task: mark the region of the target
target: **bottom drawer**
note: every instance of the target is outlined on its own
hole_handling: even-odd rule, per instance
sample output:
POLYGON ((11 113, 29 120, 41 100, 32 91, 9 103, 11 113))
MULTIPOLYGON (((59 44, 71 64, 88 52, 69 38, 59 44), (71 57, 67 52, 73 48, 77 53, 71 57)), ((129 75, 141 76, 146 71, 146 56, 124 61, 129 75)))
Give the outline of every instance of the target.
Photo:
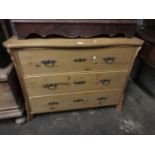
POLYGON ((98 91, 84 92, 68 94, 64 94, 51 96, 42 97, 32 98, 30 100, 31 112, 32 114, 39 113, 50 112, 67 110, 76 109, 88 108, 95 107, 106 106, 111 105, 115 105, 119 103, 120 98, 121 94, 121 90, 113 90, 109 91, 98 91))

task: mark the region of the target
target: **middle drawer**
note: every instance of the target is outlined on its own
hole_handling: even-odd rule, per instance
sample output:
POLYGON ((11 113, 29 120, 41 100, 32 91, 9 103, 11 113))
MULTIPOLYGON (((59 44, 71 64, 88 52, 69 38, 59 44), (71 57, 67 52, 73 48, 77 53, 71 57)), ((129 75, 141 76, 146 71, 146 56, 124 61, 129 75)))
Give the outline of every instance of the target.
POLYGON ((50 76, 41 76, 25 78, 26 87, 28 92, 29 97, 40 96, 53 94, 64 93, 76 92, 85 91, 97 90, 112 89, 120 89, 122 88, 127 77, 127 72, 118 72, 113 71, 115 72, 100 72, 82 73, 62 74, 58 74, 50 76))

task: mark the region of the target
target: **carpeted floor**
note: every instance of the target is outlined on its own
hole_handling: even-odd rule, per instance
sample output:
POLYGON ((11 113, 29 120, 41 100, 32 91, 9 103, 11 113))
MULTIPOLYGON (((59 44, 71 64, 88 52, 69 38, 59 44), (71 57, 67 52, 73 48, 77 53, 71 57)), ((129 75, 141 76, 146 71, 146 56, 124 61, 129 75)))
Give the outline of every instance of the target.
POLYGON ((125 96, 124 109, 122 112, 118 112, 114 107, 101 108, 97 109, 93 109, 76 111, 53 113, 37 115, 32 121, 27 123, 23 125, 16 125, 13 119, 9 120, 0 120, 0 133, 1 135, 28 134, 51 134, 62 135, 67 134, 71 135, 76 134, 82 134, 86 135, 93 134, 101 135, 122 134, 155 134, 155 101, 151 98, 139 88, 132 82, 130 81, 127 87, 125 96))

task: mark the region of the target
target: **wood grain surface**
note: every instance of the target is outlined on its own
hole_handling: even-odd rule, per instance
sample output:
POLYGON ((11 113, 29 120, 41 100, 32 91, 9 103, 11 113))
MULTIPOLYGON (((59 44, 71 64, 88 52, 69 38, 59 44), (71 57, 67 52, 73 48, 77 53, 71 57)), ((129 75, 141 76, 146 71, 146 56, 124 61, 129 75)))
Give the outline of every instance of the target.
POLYGON ((49 49, 45 48, 41 49, 37 48, 33 49, 28 49, 18 50, 18 52, 19 62, 22 68, 23 73, 25 77, 30 76, 46 74, 65 73, 69 72, 90 71, 99 71, 120 70, 127 70, 134 54, 137 51, 138 47, 132 47, 128 46, 130 47, 115 47, 97 48, 93 49, 89 48, 81 49, 49 49))
POLYGON ((50 112, 68 110, 75 109, 79 109, 97 107, 108 106, 112 105, 116 105, 120 102, 119 101, 121 94, 121 90, 112 90, 108 91, 96 91, 73 93, 68 94, 64 94, 42 97, 30 99, 30 103, 32 111, 30 111, 34 114, 37 113, 50 112))

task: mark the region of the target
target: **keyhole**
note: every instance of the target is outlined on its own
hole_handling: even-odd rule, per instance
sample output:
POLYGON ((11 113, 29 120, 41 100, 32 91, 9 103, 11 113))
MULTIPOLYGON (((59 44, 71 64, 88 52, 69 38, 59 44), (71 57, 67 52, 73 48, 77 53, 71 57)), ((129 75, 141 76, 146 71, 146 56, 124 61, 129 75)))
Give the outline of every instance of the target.
POLYGON ((92 60, 96 60, 97 59, 96 56, 91 57, 94 59, 92 60))
POLYGON ((97 64, 96 59, 98 58, 95 56, 92 57, 94 63, 97 64))

